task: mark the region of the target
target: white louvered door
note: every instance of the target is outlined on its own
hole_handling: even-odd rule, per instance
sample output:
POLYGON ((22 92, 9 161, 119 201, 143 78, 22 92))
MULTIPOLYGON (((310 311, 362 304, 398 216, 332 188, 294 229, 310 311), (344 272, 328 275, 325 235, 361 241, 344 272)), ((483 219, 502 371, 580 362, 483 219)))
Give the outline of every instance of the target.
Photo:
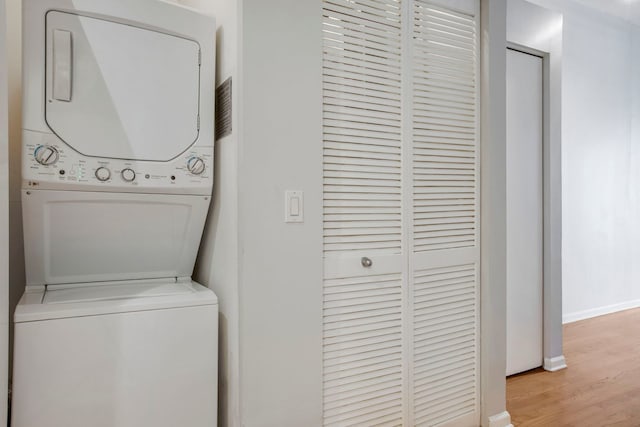
POLYGON ((405 300, 404 289, 402 245, 402 79, 401 56, 402 50, 401 11, 397 1, 359 1, 357 5, 347 0, 324 1, 323 121, 324 129, 324 245, 325 267, 324 298, 324 423, 328 426, 402 425, 404 419, 403 305, 405 300), (362 267, 362 257, 370 257, 375 263, 369 268, 362 267))
POLYGON ((470 426, 479 424, 478 301, 479 224, 478 161, 478 58, 477 29, 479 0, 323 0, 324 252, 324 426, 470 426))
POLYGON ((412 238, 413 242, 413 281, 411 302, 413 306, 413 359, 412 386, 413 411, 416 425, 439 425, 453 421, 453 425, 478 425, 479 381, 479 219, 478 86, 477 81, 478 65, 477 2, 440 2, 445 5, 458 3, 459 10, 435 5, 430 1, 415 0, 414 5, 413 29, 412 68, 413 210, 412 238))

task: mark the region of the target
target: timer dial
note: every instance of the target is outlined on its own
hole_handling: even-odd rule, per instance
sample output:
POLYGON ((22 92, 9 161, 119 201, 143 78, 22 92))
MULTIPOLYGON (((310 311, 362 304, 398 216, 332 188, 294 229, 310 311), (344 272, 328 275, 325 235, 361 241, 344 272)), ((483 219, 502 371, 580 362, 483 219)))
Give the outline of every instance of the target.
POLYGON ((121 176, 124 181, 131 182, 135 180, 136 174, 131 168, 126 168, 121 171, 121 176))
POLYGON ((98 180, 103 182, 109 180, 111 176, 111 173, 109 169, 105 167, 100 167, 95 171, 95 175, 98 180))
POLYGON ((203 159, 199 157, 192 157, 188 160, 187 164, 187 168, 189 172, 195 175, 199 175, 203 173, 205 170, 205 164, 203 159))
POLYGON ((46 166, 55 164, 59 158, 59 154, 58 150, 54 147, 46 145, 41 145, 36 148, 34 152, 34 156, 36 161, 41 164, 46 166))

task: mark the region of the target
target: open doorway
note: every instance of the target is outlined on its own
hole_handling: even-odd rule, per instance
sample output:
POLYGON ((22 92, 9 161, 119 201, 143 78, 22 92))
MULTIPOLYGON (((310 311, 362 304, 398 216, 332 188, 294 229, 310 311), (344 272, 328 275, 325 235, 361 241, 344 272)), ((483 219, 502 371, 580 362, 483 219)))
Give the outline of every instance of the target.
POLYGON ((510 318, 507 328, 513 339, 506 346, 515 350, 507 351, 507 358, 516 351, 527 355, 520 364, 510 362, 509 370, 505 365, 505 375, 523 371, 540 366, 549 372, 566 368, 562 343, 562 144, 561 120, 562 78, 562 39, 563 15, 522 0, 509 0, 507 4, 507 35, 508 49, 505 54, 508 78, 513 79, 508 96, 512 105, 508 106, 507 122, 513 119, 510 139, 519 141, 507 141, 506 159, 511 157, 507 175, 507 211, 511 210, 512 223, 508 225, 507 266, 507 281, 516 282, 507 285, 509 302, 507 310, 520 317, 522 326, 510 318))

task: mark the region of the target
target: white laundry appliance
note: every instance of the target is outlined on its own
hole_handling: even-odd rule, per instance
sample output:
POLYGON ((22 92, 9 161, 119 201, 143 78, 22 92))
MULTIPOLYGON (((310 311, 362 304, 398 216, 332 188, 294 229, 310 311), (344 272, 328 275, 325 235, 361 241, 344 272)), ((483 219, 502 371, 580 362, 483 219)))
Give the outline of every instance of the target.
POLYGON ((213 178, 215 19, 169 2, 157 0, 23 0, 23 210, 27 287, 15 313, 15 334, 12 400, 12 427, 215 427, 217 414, 217 298, 212 291, 190 280, 211 198, 213 178))

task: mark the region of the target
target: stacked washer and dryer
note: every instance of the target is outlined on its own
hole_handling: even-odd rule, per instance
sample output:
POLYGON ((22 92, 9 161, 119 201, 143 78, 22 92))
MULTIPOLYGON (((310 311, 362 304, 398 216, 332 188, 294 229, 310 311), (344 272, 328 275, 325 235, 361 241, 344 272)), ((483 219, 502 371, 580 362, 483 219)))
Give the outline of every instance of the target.
POLYGON ((193 427, 217 425, 217 298, 212 291, 190 280, 211 198, 213 179, 215 19, 163 0, 23 0, 23 211, 27 288, 16 310, 11 424, 15 427, 193 427))

